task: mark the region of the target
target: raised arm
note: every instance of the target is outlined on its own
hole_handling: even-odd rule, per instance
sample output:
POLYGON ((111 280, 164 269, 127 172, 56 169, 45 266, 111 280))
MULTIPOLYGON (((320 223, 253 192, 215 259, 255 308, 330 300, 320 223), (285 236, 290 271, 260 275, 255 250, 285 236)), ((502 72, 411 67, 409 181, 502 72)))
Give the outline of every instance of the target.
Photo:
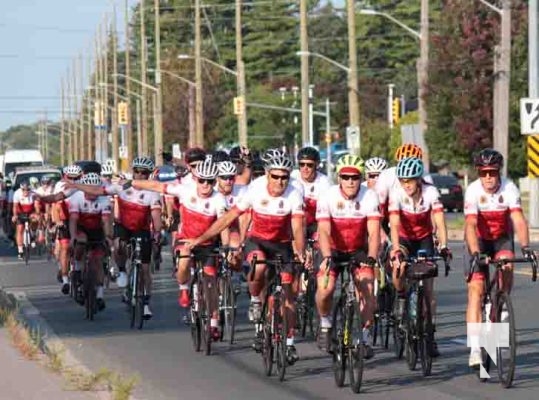
POLYGON ((165 184, 157 181, 143 180, 133 180, 131 184, 136 189, 143 190, 147 190, 162 193, 164 193, 168 184, 165 184))

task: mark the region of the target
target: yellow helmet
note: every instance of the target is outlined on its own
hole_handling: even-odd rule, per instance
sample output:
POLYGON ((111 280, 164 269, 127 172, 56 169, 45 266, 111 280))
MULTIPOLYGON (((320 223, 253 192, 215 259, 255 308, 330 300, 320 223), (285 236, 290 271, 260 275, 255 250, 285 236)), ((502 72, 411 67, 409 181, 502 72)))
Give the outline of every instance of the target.
POLYGON ((358 173, 362 175, 364 171, 364 162, 362 158, 358 156, 348 154, 343 156, 338 159, 336 166, 336 171, 338 175, 342 172, 347 173, 358 173))

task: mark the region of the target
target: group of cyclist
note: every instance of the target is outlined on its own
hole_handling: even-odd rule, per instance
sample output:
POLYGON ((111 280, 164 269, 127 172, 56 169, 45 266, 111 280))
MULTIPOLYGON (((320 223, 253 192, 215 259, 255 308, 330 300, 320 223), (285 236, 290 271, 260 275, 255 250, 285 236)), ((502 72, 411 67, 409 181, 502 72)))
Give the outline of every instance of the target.
MULTIPOLYGON (((64 167, 62 180, 53 187, 46 182, 34 190, 25 181, 4 206, 12 210, 12 221, 17 224, 16 238, 19 254, 22 250, 22 226, 29 217, 33 222, 46 217, 56 228, 56 255, 59 265, 63 294, 69 293, 70 265, 80 275, 85 251, 90 252, 88 267, 94 268, 98 277, 97 298, 98 309, 104 309, 102 259, 110 248, 119 271, 117 283, 120 288, 127 285, 125 244, 133 237, 141 238, 141 258, 145 285, 144 318, 151 318, 150 300, 152 285, 150 262, 153 243, 159 243, 164 225, 172 232, 179 305, 186 309, 190 304, 191 254, 202 264, 208 283, 212 337, 219 339, 217 267, 212 251, 218 246, 231 246, 230 265, 239 275, 255 256, 257 261, 248 281, 250 299, 249 319, 254 322, 260 318, 267 284, 267 265, 259 262, 281 256, 287 266, 281 273, 289 325, 286 341, 288 360, 298 360, 295 344, 295 305, 304 288, 297 264, 315 273, 317 283, 315 298, 320 323, 317 341, 321 349, 332 352, 332 305, 337 279, 345 263, 350 263, 361 315, 366 358, 373 357, 372 330, 376 303, 374 288, 382 250, 389 247, 384 267, 391 271, 393 285, 396 291, 395 313, 402 316, 406 294, 405 282, 400 272, 407 268, 408 257, 416 255, 419 250, 451 260, 443 206, 438 191, 425 171, 420 146, 408 143, 400 146, 395 153, 396 166, 390 168, 387 161, 377 156, 366 160, 354 155, 343 155, 335 165, 336 184, 319 171, 320 156, 316 148, 306 147, 298 151, 296 171, 292 158, 280 149, 270 149, 256 156, 244 147, 235 147, 228 153, 223 151, 207 152, 199 148, 187 149, 181 166, 155 166, 151 158, 139 157, 132 161, 132 180, 114 180, 112 168, 104 165, 100 174, 86 173, 76 164, 64 167), (314 241, 315 254, 307 251, 307 240, 314 241)), ((504 161, 500 152, 484 148, 473 160, 479 178, 470 184, 465 193, 465 240, 471 257, 468 284, 467 322, 481 322, 480 301, 483 289, 481 256, 511 258, 514 253, 513 230, 517 236, 525 256, 531 256, 527 224, 522 212, 519 190, 510 180, 500 176, 504 161)), ((469 366, 481 364, 479 336, 472 336, 469 366)), ((512 290, 512 268, 510 264, 504 271, 504 290, 512 290)), ((433 280, 428 279, 425 286, 435 315, 433 280)), ((257 333, 253 346, 259 350, 261 337, 257 333)), ((430 351, 435 358, 439 353, 435 341, 430 351)))

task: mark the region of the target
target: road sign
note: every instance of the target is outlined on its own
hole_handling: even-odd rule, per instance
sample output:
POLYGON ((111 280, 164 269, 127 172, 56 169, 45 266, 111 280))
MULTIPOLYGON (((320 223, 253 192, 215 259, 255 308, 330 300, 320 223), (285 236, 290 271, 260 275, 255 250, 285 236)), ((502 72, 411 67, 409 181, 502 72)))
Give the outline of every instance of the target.
POLYGON ((127 146, 119 146, 119 158, 122 159, 127 159, 128 157, 128 151, 127 146))
POLYGON ((358 149, 359 147, 359 127, 355 126, 348 126, 346 129, 346 138, 347 148, 351 150, 354 149, 358 149))
POLYGON ((173 158, 176 158, 180 159, 182 155, 181 151, 180 144, 176 143, 172 145, 172 148, 173 158))
POLYGON ((521 134, 526 135, 532 135, 539 134, 539 99, 521 98, 520 101, 520 114, 521 134))
POLYGON ((124 126, 128 124, 128 103, 123 101, 118 103, 118 122, 120 125, 124 125, 124 126))

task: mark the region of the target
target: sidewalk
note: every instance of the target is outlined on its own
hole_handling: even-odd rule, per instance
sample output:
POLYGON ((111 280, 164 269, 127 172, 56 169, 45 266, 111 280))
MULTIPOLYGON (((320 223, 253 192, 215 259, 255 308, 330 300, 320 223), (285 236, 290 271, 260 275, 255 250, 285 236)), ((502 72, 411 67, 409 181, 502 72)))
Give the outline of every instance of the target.
POLYGON ((61 376, 50 371, 46 367, 37 361, 27 360, 20 355, 17 349, 11 345, 9 335, 5 328, 0 328, 0 363, 3 367, 0 376, 0 399, 19 400, 41 400, 45 399, 64 400, 96 400, 98 397, 95 393, 63 390, 65 383, 61 376))

